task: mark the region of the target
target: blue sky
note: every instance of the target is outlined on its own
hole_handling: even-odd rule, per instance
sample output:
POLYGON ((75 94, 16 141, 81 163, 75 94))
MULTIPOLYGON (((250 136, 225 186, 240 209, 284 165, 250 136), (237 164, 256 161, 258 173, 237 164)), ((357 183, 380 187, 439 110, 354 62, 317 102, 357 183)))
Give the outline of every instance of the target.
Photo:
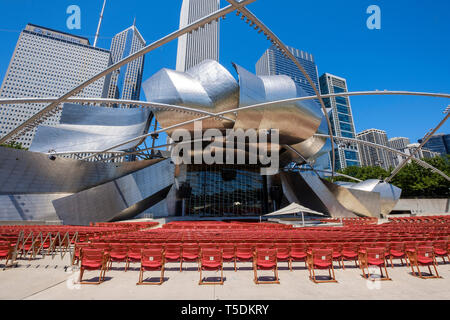
MULTIPOLYGON (((327 71, 347 79, 350 91, 385 89, 450 93, 450 23, 448 17, 450 10, 450 0, 423 1, 415 0, 353 0, 339 1, 333 0, 311 1, 287 0, 259 0, 248 7, 287 44, 313 54, 319 69, 319 76, 327 71), (381 8, 382 18, 381 30, 369 30, 366 26, 366 9, 374 3, 381 8)), ((0 34, 2 45, 0 53, 0 74, 3 79, 20 32, 28 22, 87 37, 93 41, 103 0, 0 0, 0 10, 3 18, 0 22, 0 34), (81 30, 68 30, 66 26, 67 15, 66 10, 72 3, 81 7, 81 30)), ((442 119, 445 107, 450 103, 449 99, 388 96, 384 97, 355 97, 351 99, 357 132, 371 128, 386 130, 389 137, 406 136, 414 143, 442 119)), ((137 20, 137 26, 148 44, 177 29, 182 0, 109 0, 106 8, 98 46, 109 49, 111 37, 132 24, 135 16, 137 20)), ((230 62, 235 62, 253 71, 256 62, 269 45, 268 41, 232 14, 221 23, 220 62, 235 74, 230 62)), ((147 55, 144 78, 146 79, 163 67, 175 68, 177 42, 175 41, 147 55)), ((439 131, 449 133, 450 122, 439 131)))

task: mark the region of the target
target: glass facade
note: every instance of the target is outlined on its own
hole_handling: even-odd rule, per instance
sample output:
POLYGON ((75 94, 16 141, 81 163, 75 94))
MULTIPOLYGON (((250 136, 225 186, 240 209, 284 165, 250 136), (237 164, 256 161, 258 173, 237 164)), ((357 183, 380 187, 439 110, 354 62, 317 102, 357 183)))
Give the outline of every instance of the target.
MULTIPOLYGON (((446 135, 442 134, 438 134, 433 136, 432 136, 424 146, 424 149, 432 150, 431 151, 440 153, 442 155, 448 154, 450 153, 449 146, 450 148, 449 142, 450 144, 450 135, 448 134, 446 135)), ((417 142, 422 143, 423 139, 421 139, 417 142)))
MULTIPOLYGON (((324 98, 326 107, 329 111, 329 118, 332 126, 333 136, 355 139, 356 135, 352 112, 350 101, 348 97, 340 97, 324 98)), ((360 166, 359 148, 357 144, 353 143, 340 143, 335 151, 335 163, 336 169, 343 169, 350 166, 360 166)), ((342 78, 326 73, 320 77, 320 87, 322 95, 331 94, 340 94, 338 93, 348 92, 346 80, 342 78)))
POLYGON ((260 175, 260 166, 218 165, 187 165, 186 182, 192 189, 189 197, 185 200, 185 210, 184 214, 188 216, 257 216, 263 214, 264 190, 264 183, 263 176, 260 175))
MULTIPOLYGON (((263 55, 257 63, 256 66, 256 75, 261 76, 286 75, 292 78, 292 79, 299 87, 303 89, 303 95, 310 96, 316 95, 312 87, 302 72, 297 67, 292 60, 284 56, 276 46, 272 45, 263 55)), ((290 52, 296 57, 301 66, 302 66, 317 88, 319 87, 317 67, 312 55, 303 51, 291 47, 287 47, 290 52)))

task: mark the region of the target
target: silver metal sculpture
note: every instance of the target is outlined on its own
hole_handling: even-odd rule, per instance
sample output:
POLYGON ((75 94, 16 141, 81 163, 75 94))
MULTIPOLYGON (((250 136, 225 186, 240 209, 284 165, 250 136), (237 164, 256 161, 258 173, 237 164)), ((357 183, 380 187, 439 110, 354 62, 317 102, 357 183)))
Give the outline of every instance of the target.
MULTIPOLYGON (((46 102, 50 104, 1 139, 0 144, 10 141, 19 135, 38 126, 60 108, 61 103, 99 103, 108 105, 122 103, 148 108, 134 110, 135 114, 117 117, 122 111, 103 110, 82 106, 64 107, 62 123, 55 128, 39 127, 32 149, 51 155, 89 153, 84 159, 96 159, 103 154, 109 159, 117 152, 124 155, 131 154, 125 150, 136 147, 149 136, 163 132, 171 133, 176 127, 192 130, 194 121, 202 121, 204 129, 212 128, 225 129, 281 129, 281 143, 287 150, 281 156, 282 163, 294 162, 304 164, 334 149, 334 140, 339 138, 333 137, 330 122, 323 99, 337 96, 398 94, 431 96, 449 98, 448 94, 377 91, 321 95, 307 73, 278 37, 245 7, 256 0, 228 1, 230 5, 162 38, 115 64, 58 98, 1 99, 0 104, 46 102), (243 16, 281 50, 283 54, 292 60, 310 83, 317 95, 303 98, 302 93, 291 79, 283 76, 271 77, 258 77, 236 65, 239 76, 239 85, 226 69, 215 61, 206 61, 184 73, 163 69, 143 85, 148 102, 71 98, 77 93, 92 83, 151 51, 185 34, 223 17, 234 11, 243 16), (163 128, 148 134, 148 124, 153 113, 163 128)), ((324 210, 335 216, 349 216, 354 213, 375 216, 389 213, 400 196, 401 190, 387 183, 375 179, 355 184, 333 184, 319 178, 313 168, 314 174, 299 173, 303 186, 324 210), (347 202, 341 199, 354 199, 347 202)), ((56 203, 69 203, 74 199, 95 199, 97 190, 110 190, 124 172, 122 165, 106 164, 112 171, 105 176, 85 169, 87 162, 71 160, 65 164, 68 171, 56 168, 62 160, 57 157, 49 160, 55 164, 40 172, 38 167, 32 167, 35 176, 39 176, 41 183, 50 183, 45 187, 52 192, 75 191, 75 195, 56 203), (78 175, 74 176, 76 183, 69 188, 56 179, 71 178, 75 171, 78 175)), ((30 193, 33 176, 20 180, 13 173, 17 170, 27 171, 23 164, 32 166, 33 161, 29 160, 16 167, 11 157, 9 165, 2 174, 9 179, 6 193, 30 193)), ((123 217, 132 214, 149 203, 154 195, 142 194, 138 201, 129 207, 117 205, 122 211, 113 213, 123 217)), ((299 196, 295 186, 298 182, 293 172, 285 176, 285 190, 293 200, 299 196)), ((128 170, 144 169, 154 163, 136 162, 136 168, 132 164, 128 170)), ((419 160, 412 159, 422 165, 429 168, 450 180, 444 173, 419 160)), ((151 177, 147 179, 138 178, 134 181, 138 187, 151 177)), ((9 157, 15 152, 0 150, 9 157)), ((334 151, 331 173, 334 177, 334 151)), ((34 157, 35 153, 25 152, 20 155, 26 154, 34 157)), ((67 204, 60 207, 63 211, 67 204)))

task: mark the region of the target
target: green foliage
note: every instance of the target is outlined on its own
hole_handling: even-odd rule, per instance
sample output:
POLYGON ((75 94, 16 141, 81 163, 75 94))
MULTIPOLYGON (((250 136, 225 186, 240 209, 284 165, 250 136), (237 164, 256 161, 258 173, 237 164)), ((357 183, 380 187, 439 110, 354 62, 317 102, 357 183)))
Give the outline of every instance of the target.
POLYGON ((28 149, 23 147, 22 144, 23 143, 19 143, 17 142, 13 141, 7 144, 4 144, 0 145, 0 147, 13 148, 13 149, 24 150, 28 150, 28 149))
MULTIPOLYGON (((411 198, 415 197, 424 198, 450 198, 450 182, 438 174, 434 173, 429 169, 425 169, 413 161, 403 168, 390 183, 402 189, 402 198, 411 198)), ((363 180, 372 179, 384 179, 389 176, 394 169, 387 171, 379 167, 349 167, 338 172, 363 180)), ((436 157, 431 159, 422 159, 426 162, 443 172, 450 177, 450 155, 440 157, 436 157)), ((342 177, 336 177, 335 181, 355 182, 353 180, 342 177)))

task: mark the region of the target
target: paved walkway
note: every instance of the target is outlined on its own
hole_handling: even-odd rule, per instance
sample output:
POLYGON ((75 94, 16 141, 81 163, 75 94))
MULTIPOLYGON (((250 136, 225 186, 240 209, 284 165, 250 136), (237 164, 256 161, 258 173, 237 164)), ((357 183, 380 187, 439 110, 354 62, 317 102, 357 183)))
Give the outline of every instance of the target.
MULTIPOLYGON (((5 270, 0 269, 0 299, 67 300, 116 299, 159 300, 236 300, 245 299, 250 300, 295 299, 309 300, 334 299, 340 300, 381 299, 393 300, 402 299, 441 299, 450 300, 450 264, 440 264, 438 270, 443 278, 426 280, 414 277, 410 273, 410 269, 405 267, 387 268, 392 281, 378 281, 374 282, 363 279, 360 269, 352 267, 350 262, 346 263, 350 266, 345 270, 337 268, 335 272, 338 283, 315 284, 308 279, 308 272, 304 267, 304 263, 295 263, 297 270, 290 272, 286 267, 286 263, 280 264, 280 285, 254 285, 251 263, 241 263, 242 269, 235 273, 231 263, 226 263, 224 272, 226 279, 224 286, 198 286, 199 276, 195 264, 186 264, 186 269, 181 274, 178 270, 179 264, 169 264, 165 275, 168 280, 161 286, 136 286, 138 275, 138 269, 123 271, 124 264, 115 264, 118 268, 106 273, 107 281, 98 286, 75 284, 78 274, 76 270, 65 270, 65 266, 69 264, 67 256, 63 262, 58 256, 53 260, 49 258, 33 261, 19 260, 19 267, 5 270)), ((87 277, 97 277, 98 272, 86 272, 87 277)), ((157 273, 146 273, 146 276, 156 277, 157 273)), ((214 277, 214 272, 208 274, 214 277)), ((270 275, 266 272, 262 275, 270 275)))

